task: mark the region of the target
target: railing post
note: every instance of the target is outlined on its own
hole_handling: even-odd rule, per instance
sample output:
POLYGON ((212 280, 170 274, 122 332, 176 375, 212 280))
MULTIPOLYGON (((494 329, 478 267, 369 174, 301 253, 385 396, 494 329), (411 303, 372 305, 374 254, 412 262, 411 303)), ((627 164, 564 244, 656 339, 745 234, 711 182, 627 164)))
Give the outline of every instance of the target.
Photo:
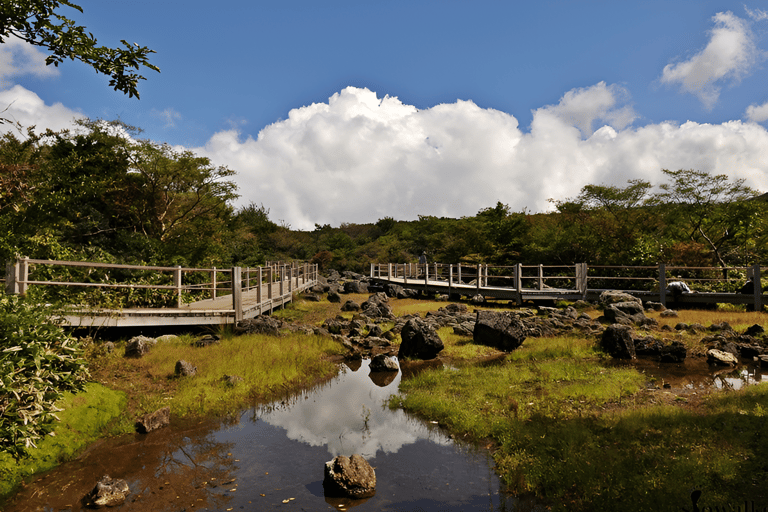
POLYGON ((232 267, 232 292, 233 306, 235 318, 235 324, 243 319, 242 300, 242 271, 241 267, 232 267))
POLYGON ((216 267, 213 267, 211 274, 211 285, 212 283, 211 297, 212 299, 216 299, 217 295, 217 272, 216 267))
POLYGON ((261 304, 263 300, 263 293, 262 289, 263 283, 262 279, 263 277, 263 271, 262 267, 258 267, 258 274, 257 297, 257 303, 259 306, 259 311, 261 314, 261 304))
POLYGON ((284 264, 280 266, 279 277, 280 281, 279 282, 279 291, 281 300, 282 302, 282 298, 284 295, 284 287, 285 277, 286 271, 285 273, 286 268, 284 264))
POLYGON ((477 294, 480 294, 480 292, 482 281, 482 264, 478 262, 477 267, 477 275, 476 284, 477 294))
POLYGON ((458 279, 458 283, 461 284, 462 284, 462 279, 461 264, 460 262, 457 266, 458 279))
POLYGON ((452 291, 453 273, 453 265, 449 263, 448 280, 448 293, 449 299, 452 295, 452 291))
POLYGON ((659 284, 659 293, 660 303, 666 307, 666 271, 665 264, 662 262, 659 266, 659 276, 658 280, 659 284))
POLYGON ((7 262, 6 267, 6 280, 5 285, 6 293, 10 295, 15 295, 20 293, 19 281, 21 281, 20 276, 20 258, 12 262, 7 262))
POLYGON ((177 308, 181 308, 182 304, 182 273, 181 266, 177 266, 174 270, 174 285, 176 290, 177 300, 177 308))
POLYGON ((268 284, 267 282, 268 300, 272 301, 273 297, 273 291, 274 271, 274 267, 270 265, 268 268, 268 284))
POLYGON ((516 299, 517 305, 522 305, 523 302, 522 297, 522 263, 517 263, 515 266, 514 280, 517 297, 516 299))

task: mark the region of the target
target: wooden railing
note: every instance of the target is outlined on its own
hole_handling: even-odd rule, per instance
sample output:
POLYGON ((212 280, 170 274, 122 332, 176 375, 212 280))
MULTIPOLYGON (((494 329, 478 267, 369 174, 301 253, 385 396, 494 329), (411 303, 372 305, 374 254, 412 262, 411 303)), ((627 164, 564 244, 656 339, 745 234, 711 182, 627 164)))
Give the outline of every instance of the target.
POLYGON ((507 299, 513 291, 520 302, 524 296, 534 297, 541 292, 570 298, 580 295, 586 298, 609 289, 640 293, 666 304, 667 300, 667 284, 674 280, 683 280, 704 299, 720 299, 724 302, 732 302, 753 304, 758 311, 764 303, 761 285, 761 267, 757 265, 746 267, 689 267, 660 265, 654 266, 589 266, 585 263, 570 265, 523 265, 503 266, 429 263, 425 264, 373 263, 370 268, 370 277, 377 280, 396 282, 402 286, 420 289, 444 290, 450 293, 466 295, 469 291, 507 299), (756 285, 752 293, 735 295, 735 291, 750 277, 756 285))
POLYGON ((232 308, 237 316, 242 316, 243 307, 242 298, 244 293, 255 291, 258 303, 270 299, 277 294, 284 296, 314 283, 318 278, 318 266, 306 263, 291 262, 252 268, 235 267, 227 269, 211 268, 196 268, 130 265, 34 259, 22 257, 6 265, 5 285, 6 293, 26 295, 31 286, 96 288, 108 290, 163 290, 173 292, 177 309, 186 303, 207 299, 216 299, 228 295, 232 296, 232 308), (63 280, 61 269, 79 269, 80 280, 63 280), (147 282, 153 279, 167 284, 154 284, 147 282), (42 278, 47 274, 52 278, 42 278))

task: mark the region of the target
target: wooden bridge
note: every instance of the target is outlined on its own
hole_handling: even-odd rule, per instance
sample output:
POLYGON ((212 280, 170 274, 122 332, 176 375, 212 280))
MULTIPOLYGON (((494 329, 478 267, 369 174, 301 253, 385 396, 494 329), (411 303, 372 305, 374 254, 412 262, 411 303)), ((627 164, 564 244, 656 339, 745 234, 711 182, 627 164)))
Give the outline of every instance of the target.
POLYGON ((666 306, 673 301, 675 308, 684 305, 726 303, 748 305, 760 312, 768 299, 761 289, 761 267, 757 265, 746 267, 685 267, 660 265, 656 266, 589 266, 585 263, 559 266, 529 265, 500 266, 455 264, 397 264, 387 263, 370 265, 370 280, 380 284, 389 283, 425 292, 472 297, 479 295, 486 299, 503 299, 522 304, 528 301, 597 300, 602 292, 608 290, 625 291, 645 301, 660 302, 666 306), (667 290, 668 283, 678 280, 686 282, 694 292, 672 296, 667 290), (752 293, 735 293, 750 277, 755 284, 752 293))
POLYGON ((281 308, 292 300, 293 294, 312 287, 318 280, 318 266, 302 263, 273 263, 263 267, 249 268, 236 267, 228 269, 171 267, 127 265, 21 258, 7 264, 5 282, 6 293, 25 295, 32 292, 30 287, 80 288, 83 304, 66 307, 59 317, 63 325, 77 327, 193 326, 230 324, 281 308), (115 305, 111 307, 90 307, 89 302, 115 305))

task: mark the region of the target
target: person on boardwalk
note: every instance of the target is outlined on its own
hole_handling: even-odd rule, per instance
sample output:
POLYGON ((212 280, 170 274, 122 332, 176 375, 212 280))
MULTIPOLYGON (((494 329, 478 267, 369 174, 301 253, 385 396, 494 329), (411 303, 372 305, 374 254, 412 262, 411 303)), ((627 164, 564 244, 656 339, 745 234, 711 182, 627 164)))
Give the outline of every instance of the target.
POLYGON ((423 251, 419 258, 418 263, 418 265, 419 273, 423 275, 426 273, 427 257, 426 251, 423 251))

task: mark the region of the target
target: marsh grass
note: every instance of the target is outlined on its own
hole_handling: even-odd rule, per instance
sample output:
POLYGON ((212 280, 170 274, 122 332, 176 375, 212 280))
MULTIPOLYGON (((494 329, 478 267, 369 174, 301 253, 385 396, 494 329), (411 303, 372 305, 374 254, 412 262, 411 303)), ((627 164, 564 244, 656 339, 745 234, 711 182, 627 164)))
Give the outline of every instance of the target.
POLYGON ((657 319, 660 326, 667 325, 674 328, 677 323, 682 322, 690 324, 698 323, 707 327, 717 323, 726 322, 736 331, 742 331, 755 324, 765 325, 768 320, 766 313, 733 309, 717 310, 699 310, 691 309, 689 310, 677 310, 679 316, 675 318, 667 318, 661 317, 659 313, 649 313, 648 316, 657 319))
MULTIPOLYGON (((711 395, 696 408, 668 405, 651 406, 645 398, 644 377, 634 370, 605 365, 592 340, 560 337, 531 339, 497 365, 463 367, 425 372, 401 383, 404 394, 391 400, 390 406, 400 406, 443 425, 459 437, 483 441, 493 448, 498 472, 514 493, 533 493, 556 510, 681 510, 690 504, 689 493, 694 487, 705 491, 700 505, 726 507, 752 499, 758 504, 768 505, 768 493, 763 489, 768 473, 768 441, 763 433, 768 407, 768 385, 750 386, 741 391, 711 395)), ((710 319, 698 315, 682 316, 675 320, 702 323, 729 321, 733 325, 752 324, 748 314, 710 319)))
POLYGON ((110 429, 110 425, 118 418, 126 403, 126 395, 96 383, 87 383, 84 391, 76 394, 68 392, 55 404, 61 411, 56 414, 61 420, 54 429, 55 436, 47 436, 34 448, 30 450, 29 457, 17 460, 6 452, 0 453, 0 497, 7 495, 25 478, 41 471, 46 471, 65 461, 71 460, 85 447, 110 429))
POLYGON ((218 415, 235 411, 252 403, 272 400, 290 391, 304 387, 335 374, 337 368, 327 357, 343 353, 343 346, 329 338, 292 333, 279 337, 263 335, 224 336, 220 343, 203 348, 195 347, 185 336, 173 341, 160 342, 146 355, 139 359, 126 359, 122 357, 123 347, 118 345, 115 352, 102 361, 100 374, 108 379, 108 384, 134 396, 146 397, 137 402, 135 416, 169 405, 173 415, 179 417, 218 415), (179 378, 173 373, 178 360, 187 361, 197 368, 196 376, 179 378), (243 380, 231 386, 224 381, 225 374, 239 377, 243 380), (138 379, 109 378, 110 374, 142 376, 138 379))

